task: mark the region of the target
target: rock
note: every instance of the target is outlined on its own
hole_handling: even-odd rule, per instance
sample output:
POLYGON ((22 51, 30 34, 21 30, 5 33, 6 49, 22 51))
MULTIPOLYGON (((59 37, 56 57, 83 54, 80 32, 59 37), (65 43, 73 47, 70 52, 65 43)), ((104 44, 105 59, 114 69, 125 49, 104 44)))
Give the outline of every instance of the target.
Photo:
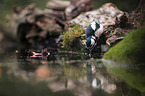
POLYGON ((70 23, 75 22, 83 26, 84 26, 85 29, 92 20, 93 22, 93 19, 97 19, 99 20, 101 24, 105 25, 112 24, 110 25, 115 24, 116 17, 121 14, 123 14, 123 12, 118 9, 115 5, 111 3, 106 3, 108 4, 105 4, 101 7, 98 9, 91 11, 87 11, 89 12, 82 13, 77 17, 69 21, 70 23))
POLYGON ((24 7, 20 7, 19 9, 19 6, 14 8, 14 13, 11 15, 6 15, 6 17, 7 23, 4 25, 5 29, 4 29, 6 33, 10 35, 11 37, 16 38, 18 25, 21 23, 27 22, 31 23, 34 22, 34 17, 35 13, 39 13, 41 11, 39 9, 35 8, 35 5, 33 4, 31 4, 27 6, 23 8, 24 7))
POLYGON ((35 24, 41 28, 42 30, 47 31, 49 36, 54 36, 58 37, 61 33, 63 31, 61 27, 57 24, 56 25, 55 18, 53 18, 50 16, 46 16, 42 14, 35 17, 35 24))
POLYGON ((87 28, 88 24, 94 19, 98 19, 100 22, 100 23, 104 25, 104 30, 103 35, 105 36, 101 36, 99 41, 98 42, 97 46, 101 46, 102 43, 103 45, 105 41, 107 45, 108 43, 110 47, 111 46, 115 44, 116 43, 124 37, 126 33, 126 31, 121 28, 120 27, 122 23, 122 25, 127 23, 128 19, 128 15, 126 12, 126 14, 118 9, 115 5, 111 3, 106 3, 108 4, 105 4, 101 7, 98 9, 91 11, 87 11, 89 12, 82 13, 77 17, 74 19, 69 21, 69 23, 75 22, 81 25, 85 28, 87 28), (125 22, 122 22, 123 21, 125 22))
POLYGON ((66 18, 67 20, 71 20, 73 18, 77 17, 80 13, 88 11, 93 9, 93 4, 92 0, 72 0, 71 3, 71 5, 70 6, 66 8, 65 12, 66 18))
POLYGON ((35 5, 34 4, 30 4, 32 5, 29 5, 23 8, 16 7, 14 10, 15 13, 11 16, 7 16, 7 20, 8 20, 10 26, 13 26, 14 29, 17 29, 17 27, 19 24, 28 22, 29 23, 35 23, 38 24, 39 27, 43 29, 43 30, 52 31, 49 33, 53 34, 51 33, 54 29, 55 26, 57 30, 55 30, 56 32, 61 31, 62 33, 62 31, 61 27, 57 24, 56 24, 55 20, 56 21, 55 19, 57 18, 60 19, 58 18, 64 19, 63 15, 65 15, 61 12, 59 12, 55 11, 55 12, 51 10, 45 10, 43 11, 36 8, 35 9, 35 5), (39 25, 38 23, 40 20, 41 19, 42 22, 41 23, 41 26, 39 22, 39 25), (45 28, 47 27, 51 27, 51 29, 49 28, 45 28), (46 26, 42 26, 42 24, 44 25, 46 26), (36 19, 37 17, 37 21, 36 19), (44 23, 45 21, 45 25, 44 23))
POLYGON ((126 12, 120 11, 115 5, 111 3, 106 3, 108 4, 105 4, 101 7, 100 8, 95 10, 82 13, 77 17, 69 21, 69 23, 71 23, 75 22, 81 25, 85 28, 87 28, 87 27, 92 20, 93 22, 93 19, 97 19, 101 22, 100 23, 104 25, 104 30, 103 35, 105 35, 105 37, 99 39, 102 39, 98 41, 100 41, 97 45, 98 47, 94 48, 98 50, 100 47, 102 43, 103 45, 105 40, 106 42, 106 44, 110 46, 108 47, 111 47, 123 39, 125 35, 129 33, 130 31, 139 27, 140 25, 141 27, 141 22, 143 18, 140 16, 143 16, 139 13, 135 14, 136 13, 135 11, 134 16, 132 13, 130 14, 126 12), (134 18, 138 17, 137 18, 137 19, 134 18))
POLYGON ((140 27, 142 22, 139 22, 143 20, 143 18, 141 12, 137 12, 133 11, 133 12, 129 14, 125 12, 124 13, 117 16, 116 19, 115 24, 106 26, 104 29, 104 34, 106 35, 107 41, 106 39, 106 44, 107 44, 111 47, 117 43, 124 38, 124 36, 130 32, 134 29, 136 29, 140 27))
POLYGON ((67 29, 65 33, 63 35, 63 47, 67 49, 71 49, 80 50, 82 47, 83 49, 83 47, 82 40, 81 42, 83 36, 82 36, 85 32, 85 31, 82 26, 76 23, 72 23, 67 25, 67 29))
MULTIPOLYGON (((111 46, 113 46, 116 42, 117 41, 122 40, 124 36, 134 28, 134 26, 137 28, 141 25, 138 19, 138 17, 135 21, 133 16, 137 17, 141 15, 140 14, 136 15, 135 14, 131 15, 125 12, 120 11, 114 4, 110 3, 105 4, 101 7, 99 9, 93 10, 93 4, 92 0, 76 0, 68 1, 52 0, 47 3, 47 6, 52 9, 50 9, 40 10, 36 8, 34 4, 24 7, 15 7, 14 10, 15 13, 11 16, 7 16, 8 21, 10 26, 16 30, 13 31, 16 31, 18 25, 18 33, 19 39, 22 43, 22 41, 27 41, 31 45, 35 46, 35 43, 39 42, 42 43, 46 42, 47 43, 53 41, 52 43, 54 43, 56 38, 60 36, 64 30, 71 31, 71 29, 66 27, 68 26, 67 25, 73 22, 75 22, 83 26, 83 29, 87 28, 88 24, 94 19, 98 19, 104 26, 103 38, 98 42, 99 47, 103 43, 104 45, 104 41, 111 46), (129 22, 133 21, 133 23, 129 22)), ((73 39, 77 41, 76 42, 81 40, 79 40, 83 33, 82 32, 81 36, 76 36, 77 38, 79 37, 79 39, 73 39)), ((140 21, 142 20, 141 18, 140 21)))
POLYGON ((18 38, 22 46, 24 47, 25 45, 30 47, 31 46, 38 48, 37 47, 38 44, 42 49, 42 45, 49 46, 47 45, 52 45, 56 44, 55 39, 61 34, 65 27, 64 17, 64 13, 60 11, 46 10, 43 11, 38 9, 33 5, 33 4, 23 8, 15 8, 15 13, 11 16, 7 18, 9 22, 9 25, 14 27, 12 28, 16 29, 15 30, 18 36, 18 38))

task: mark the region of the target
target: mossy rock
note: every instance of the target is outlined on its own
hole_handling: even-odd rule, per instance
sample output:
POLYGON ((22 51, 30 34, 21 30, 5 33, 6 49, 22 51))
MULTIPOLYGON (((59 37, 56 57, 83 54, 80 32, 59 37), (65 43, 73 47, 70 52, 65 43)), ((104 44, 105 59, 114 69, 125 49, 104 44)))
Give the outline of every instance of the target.
POLYGON ((86 39, 86 37, 85 39, 83 34, 85 34, 85 30, 82 28, 84 27, 76 23, 74 23, 69 25, 68 24, 67 33, 66 31, 63 35, 63 44, 64 48, 68 49, 73 48, 81 49, 79 48, 83 46, 82 45, 80 41, 86 39))
POLYGON ((144 26, 142 27, 141 27, 127 34, 124 39, 117 44, 111 48, 110 49, 109 51, 104 54, 103 58, 107 59, 111 59, 115 61, 130 63, 134 64, 145 63, 145 26, 144 26))

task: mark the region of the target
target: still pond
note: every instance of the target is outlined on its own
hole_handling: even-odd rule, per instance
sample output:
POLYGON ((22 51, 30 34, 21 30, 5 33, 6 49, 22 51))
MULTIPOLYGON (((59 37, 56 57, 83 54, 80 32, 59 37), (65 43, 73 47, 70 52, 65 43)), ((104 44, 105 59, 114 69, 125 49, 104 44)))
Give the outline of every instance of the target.
MULTIPOLYGON (((129 64, 118 64, 99 58, 90 58, 86 53, 82 52, 74 52, 57 50, 53 51, 47 56, 30 56, 28 52, 23 50, 23 51, 13 48, 15 49, 8 50, 4 53, 0 53, 0 96, 144 96, 145 88, 145 75, 144 68, 139 65, 135 65, 133 66, 129 64)), ((38 50, 34 52, 39 52, 38 50)))

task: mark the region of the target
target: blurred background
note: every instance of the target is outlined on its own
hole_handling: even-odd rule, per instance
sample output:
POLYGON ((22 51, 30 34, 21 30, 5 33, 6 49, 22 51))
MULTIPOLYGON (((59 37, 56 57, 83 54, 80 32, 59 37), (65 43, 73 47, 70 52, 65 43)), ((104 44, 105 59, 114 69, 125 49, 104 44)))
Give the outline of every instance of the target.
MULTIPOLYGON (((24 0, 26 1, 22 0, 0 0, 0 11, 1 9, 0 13, 1 11, 0 17, 0 21, 3 22, 5 21, 5 16, 8 14, 12 14, 14 7, 19 6, 24 6, 28 5, 32 3, 34 3, 36 6, 37 7, 43 10, 45 7, 46 9, 46 3, 50 0, 24 0)), ((94 9, 101 7, 103 4, 110 2, 114 3, 120 10, 129 12, 134 10, 137 6, 139 2, 139 0, 93 0, 94 4, 94 9)), ((67 0, 69 1, 71 0, 67 0)))
MULTIPOLYGON (((25 8, 27 6, 31 4, 33 7, 34 5, 36 9, 37 8, 43 11, 44 10, 49 9, 49 8, 45 6, 47 6, 47 2, 51 0, 0 0, 0 40, 1 44, 0 45, 4 47, 5 49, 5 44, 4 42, 11 43, 9 44, 6 45, 7 47, 12 45, 14 44, 10 44, 13 43, 14 42, 9 42, 7 41, 12 41, 16 42, 18 41, 16 36, 17 28, 19 27, 17 27, 19 23, 21 20, 18 19, 21 18, 21 16, 18 17, 14 15, 14 11, 16 11, 15 9, 17 8, 21 10, 21 8, 25 8)), ((139 3, 139 0, 93 0, 94 8, 92 9, 96 9, 100 7, 104 4, 110 2, 115 4, 121 11, 130 12, 136 9, 139 3)), ((71 0, 67 0, 69 1, 71 0)))
MULTIPOLYGON (((0 96, 59 96, 145 96, 145 85, 144 81, 145 79, 144 72, 140 71, 138 73, 137 65, 131 66, 128 64, 123 65, 121 64, 116 65, 112 63, 106 67, 105 67, 103 62, 102 62, 101 58, 91 58, 84 52, 75 52, 64 50, 55 49, 47 50, 37 50, 20 49, 18 45, 18 40, 14 31, 17 31, 17 28, 12 26, 14 25, 12 22, 9 28, 9 21, 14 12, 14 9, 19 6, 24 7, 30 5, 35 5, 35 7, 41 10, 49 9, 45 6, 49 0, 0 0, 0 96)), ((93 0, 94 4, 94 9, 100 8, 104 4, 110 2, 115 4, 121 11, 131 12, 136 9, 139 3, 139 0, 93 0)))

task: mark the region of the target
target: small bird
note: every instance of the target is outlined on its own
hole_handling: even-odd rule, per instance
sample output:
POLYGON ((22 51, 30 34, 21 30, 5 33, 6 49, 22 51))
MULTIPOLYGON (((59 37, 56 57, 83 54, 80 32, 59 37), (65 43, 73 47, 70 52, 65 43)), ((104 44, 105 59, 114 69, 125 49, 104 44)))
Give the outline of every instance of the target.
POLYGON ((87 48, 91 50, 96 46, 97 42, 98 39, 103 32, 103 25, 101 25, 99 21, 95 19, 89 24, 89 25, 86 30, 85 33, 85 34, 87 38, 86 44, 87 48))

